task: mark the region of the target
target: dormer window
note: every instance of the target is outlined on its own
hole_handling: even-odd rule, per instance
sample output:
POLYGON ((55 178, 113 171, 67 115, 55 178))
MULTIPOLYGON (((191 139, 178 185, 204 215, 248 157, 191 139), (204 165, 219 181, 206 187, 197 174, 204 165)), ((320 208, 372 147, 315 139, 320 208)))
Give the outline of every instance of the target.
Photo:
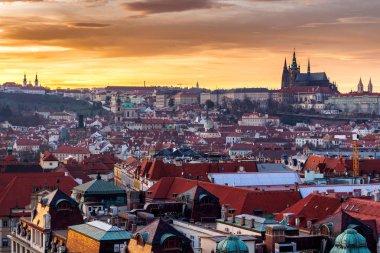
POLYGON ((70 210, 71 208, 71 206, 69 202, 67 201, 64 201, 57 203, 57 211, 70 210))
POLYGON ((174 236, 167 238, 163 243, 163 250, 166 251, 170 251, 179 250, 180 248, 180 241, 175 237, 174 236))

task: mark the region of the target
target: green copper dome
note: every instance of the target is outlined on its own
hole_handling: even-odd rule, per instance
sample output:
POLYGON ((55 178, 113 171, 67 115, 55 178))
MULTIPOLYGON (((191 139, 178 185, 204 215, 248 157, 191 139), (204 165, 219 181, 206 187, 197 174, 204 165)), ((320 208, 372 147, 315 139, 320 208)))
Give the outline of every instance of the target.
POLYGON ((336 238, 334 247, 331 249, 330 253, 341 253, 345 252, 366 253, 370 253, 370 251, 367 247, 366 239, 354 229, 347 229, 336 238))
POLYGON ((218 243, 216 252, 219 253, 248 253, 248 248, 247 246, 239 237, 235 236, 232 235, 223 240, 218 243))

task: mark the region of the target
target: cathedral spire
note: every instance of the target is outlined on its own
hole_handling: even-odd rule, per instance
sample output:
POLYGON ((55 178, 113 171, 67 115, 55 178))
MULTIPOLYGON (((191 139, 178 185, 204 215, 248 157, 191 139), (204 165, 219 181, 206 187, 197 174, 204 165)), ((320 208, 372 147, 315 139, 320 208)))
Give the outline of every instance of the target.
POLYGON ((35 87, 38 87, 39 85, 38 76, 36 72, 35 83, 35 87))
POLYGON ((307 73, 310 74, 310 59, 308 59, 308 62, 307 73))
POLYGON ((372 93, 373 91, 373 86, 371 81, 371 77, 368 84, 368 93, 372 93))
POLYGON ((293 69, 298 69, 297 61, 296 58, 296 54, 295 49, 294 47, 293 57, 291 67, 293 69))
POLYGON ((26 73, 24 72, 23 86, 26 87, 27 85, 26 73))
POLYGON ((284 69, 287 69, 287 61, 285 56, 284 67, 284 69))
POLYGON ((364 89, 361 77, 360 78, 358 85, 358 93, 363 93, 364 89))

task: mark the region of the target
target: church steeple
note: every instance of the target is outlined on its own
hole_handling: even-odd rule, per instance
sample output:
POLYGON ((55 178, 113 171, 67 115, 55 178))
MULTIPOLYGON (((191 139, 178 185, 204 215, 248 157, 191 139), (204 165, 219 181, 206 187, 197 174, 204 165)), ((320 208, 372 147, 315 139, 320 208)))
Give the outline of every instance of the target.
POLYGON ((308 59, 308 65, 307 70, 307 74, 310 74, 310 59, 308 59))
POLYGON ((371 77, 368 84, 368 93, 372 93, 373 91, 373 86, 371 81, 371 77))
POLYGON ((286 58, 285 57, 284 65, 282 73, 281 88, 283 89, 288 87, 289 81, 289 72, 288 70, 286 58))
POLYGON ((364 89, 364 88, 361 77, 360 78, 358 85, 358 93, 363 93, 364 89))
POLYGON ((39 85, 39 83, 37 74, 36 72, 35 83, 35 87, 38 87, 39 85))
POLYGON ((23 86, 26 87, 27 86, 27 82, 26 75, 24 72, 23 86))
POLYGON ((296 53, 294 48, 292 63, 291 65, 291 69, 297 69, 298 67, 296 57, 296 53))

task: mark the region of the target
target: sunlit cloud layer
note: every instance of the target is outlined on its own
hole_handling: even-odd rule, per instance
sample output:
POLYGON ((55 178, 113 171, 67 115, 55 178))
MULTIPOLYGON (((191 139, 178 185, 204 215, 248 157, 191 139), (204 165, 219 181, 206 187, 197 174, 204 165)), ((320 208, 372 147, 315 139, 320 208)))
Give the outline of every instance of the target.
POLYGON ((290 58, 295 47, 302 70, 306 70, 307 58, 311 59, 312 71, 326 71, 331 81, 336 81, 340 90, 347 91, 354 89, 360 77, 367 81, 371 77, 374 84, 374 89, 380 91, 380 75, 378 68, 380 61, 380 51, 378 47, 380 23, 378 16, 380 2, 376 0, 359 1, 355 0, 185 0, 178 1, 164 0, 36 0, 22 1, 0 0, 0 82, 12 81, 21 82, 24 72, 31 76, 38 71, 42 83, 51 87, 86 87, 112 85, 141 85, 145 80, 148 85, 174 85, 191 86, 199 82, 201 86, 209 88, 258 87, 279 88, 284 57, 290 58))

